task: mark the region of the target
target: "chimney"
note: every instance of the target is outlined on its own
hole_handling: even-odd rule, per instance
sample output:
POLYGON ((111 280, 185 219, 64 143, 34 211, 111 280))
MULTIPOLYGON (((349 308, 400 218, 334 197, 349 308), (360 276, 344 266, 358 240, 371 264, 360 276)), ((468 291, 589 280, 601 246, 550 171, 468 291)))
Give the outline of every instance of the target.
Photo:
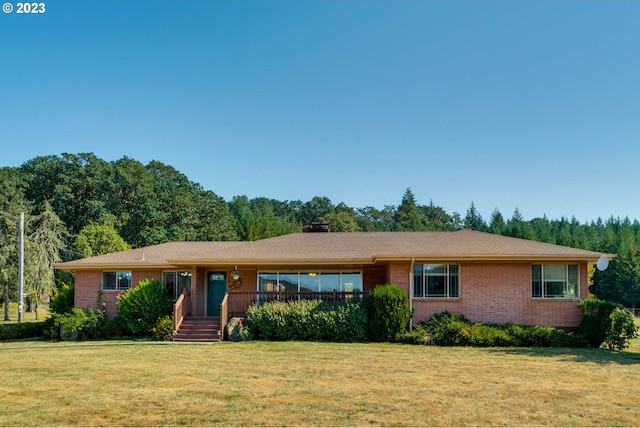
POLYGON ((310 226, 304 226, 303 229, 303 233, 325 233, 329 232, 329 227, 328 223, 312 222, 310 226))

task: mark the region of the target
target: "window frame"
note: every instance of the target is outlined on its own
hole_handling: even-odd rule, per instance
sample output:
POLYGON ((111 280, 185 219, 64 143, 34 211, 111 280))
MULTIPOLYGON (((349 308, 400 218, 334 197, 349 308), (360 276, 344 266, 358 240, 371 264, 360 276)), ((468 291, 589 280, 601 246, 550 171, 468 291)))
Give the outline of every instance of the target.
POLYGON ((132 278, 132 272, 123 270, 121 271, 101 271, 101 291, 111 291, 115 292, 128 290, 133 287, 131 286, 132 278), (106 275, 113 274, 114 276, 114 288, 106 288, 105 285, 108 282, 106 276, 106 275), (120 277, 121 273, 124 278, 128 278, 128 286, 121 286, 121 282, 125 282, 120 277))
MULTIPOLYGON (((460 283, 461 271, 461 267, 459 263, 415 263, 412 271, 413 279, 412 290, 413 299, 437 300, 450 299, 460 299, 460 291, 461 287, 460 283), (444 278, 444 293, 440 294, 430 293, 429 290, 430 283, 429 278, 444 278), (443 267, 446 268, 444 272, 437 272, 436 270, 443 267)), ((436 285, 434 281, 433 285, 436 285)))
MULTIPOLYGON (((561 299, 568 300, 580 300, 580 263, 533 263, 531 266, 531 298, 537 300, 557 300, 561 299), (557 273, 557 267, 564 266, 563 277, 550 277, 545 274, 545 266, 548 266, 547 270, 557 273), (554 294, 549 292, 549 287, 562 282, 563 294, 554 294)), ((549 275, 553 275, 550 271, 549 275)))
MULTIPOLYGON (((184 288, 190 293, 192 285, 193 276, 192 271, 178 270, 166 270, 162 272, 161 279, 162 284, 167 287, 166 279, 165 274, 174 274, 174 281, 173 290, 171 291, 172 297, 174 301, 178 299, 184 288), (180 279, 180 274, 188 274, 183 276, 189 276, 189 282, 188 287, 180 287, 181 284, 180 279)), ((169 292, 168 288, 166 292, 169 292)))
POLYGON ((349 292, 361 293, 364 289, 363 275, 362 270, 353 270, 349 269, 343 270, 324 270, 310 269, 308 270, 265 270, 257 272, 256 291, 261 292, 276 292, 279 290, 282 292, 308 292, 312 293, 321 292, 325 293, 333 291, 351 293, 349 292), (326 275, 333 274, 331 275, 339 274, 339 290, 326 290, 322 288, 322 274, 326 275), (301 276, 304 275, 312 276, 308 274, 312 274, 319 277, 318 290, 301 291, 301 285, 305 285, 301 281, 301 276), (297 290, 287 290, 280 285, 280 275, 297 275, 297 290), (272 284, 273 290, 260 290, 261 275, 275 275, 274 279, 275 283, 272 284), (359 289, 354 287, 350 290, 345 290, 346 286, 350 281, 344 276, 358 274, 360 280, 359 289))

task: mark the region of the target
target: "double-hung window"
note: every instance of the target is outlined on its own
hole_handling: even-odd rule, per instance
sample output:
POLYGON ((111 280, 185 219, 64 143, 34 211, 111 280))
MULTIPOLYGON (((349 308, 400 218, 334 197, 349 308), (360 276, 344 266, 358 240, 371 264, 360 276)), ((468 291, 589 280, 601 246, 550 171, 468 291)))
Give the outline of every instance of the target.
POLYGON ((102 273, 102 290, 107 291, 114 290, 112 291, 128 290, 131 286, 131 271, 120 271, 116 272, 112 271, 106 271, 102 273))
POLYGON ((532 298, 579 298, 579 266, 576 264, 534 264, 532 267, 532 298))
POLYGON ((416 298, 459 298, 459 266, 456 264, 416 264, 414 267, 414 291, 413 296, 416 298))

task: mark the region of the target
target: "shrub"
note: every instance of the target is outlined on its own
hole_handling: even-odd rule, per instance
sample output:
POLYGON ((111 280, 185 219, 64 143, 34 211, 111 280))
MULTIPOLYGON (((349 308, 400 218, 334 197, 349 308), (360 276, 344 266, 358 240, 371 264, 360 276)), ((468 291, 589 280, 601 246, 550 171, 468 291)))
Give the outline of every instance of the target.
POLYGON ((590 297, 580 302, 579 306, 583 314, 583 318, 580 325, 580 332, 588 341, 591 347, 600 347, 605 340, 609 326, 609 317, 617 305, 613 302, 603 301, 594 297, 590 297))
POLYGON ((635 337, 637 333, 634 316, 626 310, 617 306, 611 313, 609 317, 609 326, 604 341, 608 348, 612 350, 624 350, 628 345, 628 341, 635 337))
POLYGON ((455 315, 445 311, 434 315, 428 322, 416 325, 412 332, 401 335, 401 340, 406 343, 429 344, 444 346, 477 346, 481 347, 506 346, 526 347, 533 346, 558 347, 583 347, 588 345, 583 337, 571 334, 552 327, 531 326, 509 323, 501 325, 478 322, 472 322, 461 315, 455 315))
POLYGON ((370 291, 367 300, 368 328, 369 338, 374 341, 385 342, 389 342, 396 341, 398 336, 406 330, 411 314, 411 309, 408 296, 404 290, 397 286, 393 285, 379 285, 370 291))
POLYGON ((0 324, 0 341, 5 341, 38 337, 43 336, 46 328, 46 321, 38 321, 34 322, 27 322, 4 324, 0 324))
POLYGON ((125 292, 118 298, 119 306, 119 314, 128 332, 135 336, 151 336, 153 328, 155 327, 158 320, 164 316, 170 315, 172 304, 169 296, 165 288, 161 282, 157 280, 151 280, 144 279, 137 286, 130 289, 125 292))
POLYGON ((332 306, 319 300, 307 301, 303 300, 290 302, 271 302, 258 306, 253 304, 246 313, 246 325, 242 325, 244 330, 248 328, 248 333, 256 338, 267 340, 321 340, 347 342, 366 340, 366 312, 362 304, 358 302, 343 302, 332 306))
POLYGON ((157 340, 168 341, 173 341, 173 320, 169 315, 159 318, 152 330, 152 334, 153 338, 157 340))
POLYGON ((58 289, 55 293, 50 300, 49 307, 49 311, 52 313, 61 314, 70 313, 72 308, 74 307, 74 285, 65 285, 58 289))
POLYGON ((434 343, 433 339, 430 332, 426 329, 424 324, 418 324, 413 326, 412 330, 403 333, 398 336, 398 341, 402 343, 420 345, 433 345, 434 343))
POLYGON ((53 313, 47 321, 45 335, 49 339, 56 340, 63 335, 67 335, 74 340, 76 336, 83 340, 105 338, 105 333, 106 317, 102 311, 90 308, 84 311, 73 307, 69 313, 53 313))
POLYGON ((594 297, 590 297, 580 302, 579 307, 583 314, 583 318, 580 324, 580 334, 584 336, 589 343, 591 347, 598 348, 605 342, 608 332, 611 327, 610 315, 618 305, 608 301, 603 301, 594 297))

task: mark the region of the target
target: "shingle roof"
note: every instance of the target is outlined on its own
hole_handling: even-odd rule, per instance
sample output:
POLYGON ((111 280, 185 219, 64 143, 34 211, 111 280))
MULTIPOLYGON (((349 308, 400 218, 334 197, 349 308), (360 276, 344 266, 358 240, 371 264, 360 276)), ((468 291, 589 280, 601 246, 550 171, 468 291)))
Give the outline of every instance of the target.
MULTIPOLYGON (((554 260, 595 262, 603 254, 595 252, 468 230, 454 232, 367 232, 345 233, 297 233, 251 242, 175 242, 57 264, 56 268, 67 270, 97 268, 112 266, 133 267, 160 267, 184 265, 265 264, 277 265, 306 264, 373 263, 378 260, 438 260, 442 261, 483 260, 554 260)), ((610 258, 615 255, 604 254, 610 258)))

